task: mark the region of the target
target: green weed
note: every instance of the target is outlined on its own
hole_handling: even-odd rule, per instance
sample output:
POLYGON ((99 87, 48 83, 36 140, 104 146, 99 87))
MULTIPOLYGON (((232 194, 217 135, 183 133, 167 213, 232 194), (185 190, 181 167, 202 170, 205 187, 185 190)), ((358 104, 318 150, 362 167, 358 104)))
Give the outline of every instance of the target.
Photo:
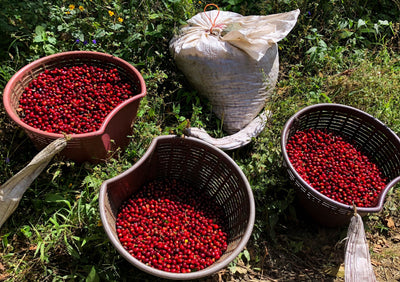
MULTIPOLYGON (((4 277, 10 281, 30 280, 63 281, 127 281, 134 276, 139 281, 153 281, 153 277, 134 268, 119 256, 106 237, 100 220, 98 208, 98 193, 102 182, 125 171, 143 156, 154 137, 166 134, 181 134, 186 126, 204 127, 211 136, 222 137, 226 135, 222 129, 223 121, 214 117, 210 103, 189 86, 183 75, 176 68, 168 50, 168 42, 186 20, 202 11, 208 2, 187 0, 121 1, 84 0, 79 2, 57 1, 2 1, 0 12, 0 32, 4 35, 0 44, 0 85, 1 91, 13 74, 24 65, 42 56, 69 50, 95 50, 113 54, 126 60, 138 68, 145 79, 148 93, 141 102, 128 147, 115 153, 114 157, 102 164, 79 164, 56 157, 28 189, 15 213, 0 230, 0 267, 4 266, 4 277)), ((298 9, 302 12, 293 31, 279 43, 280 61, 280 76, 275 90, 264 107, 273 113, 264 131, 247 146, 228 153, 242 169, 250 183, 256 200, 256 220, 251 239, 255 252, 245 249, 227 268, 232 275, 240 271, 239 263, 260 273, 260 267, 251 264, 265 256, 265 249, 261 247, 266 241, 274 243, 281 242, 282 226, 296 224, 299 219, 295 205, 296 196, 282 163, 280 144, 280 134, 287 119, 305 106, 318 103, 342 103, 360 108, 380 119, 396 132, 400 133, 399 94, 400 58, 397 51, 400 9, 393 9, 393 1, 387 0, 371 2, 334 0, 328 1, 257 1, 223 0, 214 2, 223 10, 238 12, 244 15, 265 15, 298 9)), ((10 123, 3 109, 0 118, 0 168, 3 173, 0 178, 3 183, 31 160, 37 151, 25 134, 10 123)), ((303 240, 289 241, 282 248, 301 254, 307 247, 303 240)), ((399 193, 392 194, 384 214, 398 213, 399 193)), ((388 231, 382 222, 371 219, 371 228, 382 233, 388 231)))

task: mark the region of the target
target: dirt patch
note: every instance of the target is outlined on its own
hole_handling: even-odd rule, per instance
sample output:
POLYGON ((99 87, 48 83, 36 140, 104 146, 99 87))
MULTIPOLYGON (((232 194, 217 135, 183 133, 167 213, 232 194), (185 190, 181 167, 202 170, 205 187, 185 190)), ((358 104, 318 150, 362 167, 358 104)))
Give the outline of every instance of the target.
MULTIPOLYGON (((251 258, 250 263, 243 259, 237 261, 236 270, 234 274, 227 268, 205 281, 330 281, 335 282, 344 281, 344 259, 347 230, 347 226, 336 228, 326 228, 315 223, 297 207, 299 215, 297 220, 278 225, 276 240, 266 241, 256 247, 251 240, 247 246, 251 258)), ((400 213, 398 209, 400 196, 400 192, 397 191, 388 197, 383 212, 364 217, 364 225, 371 256, 371 262, 378 281, 400 281, 400 213)))
POLYGON ((370 249, 371 257, 371 261, 375 271, 378 281, 400 281, 400 199, 400 190, 396 187, 387 198, 384 210, 379 214, 371 216, 370 220, 366 224, 366 234, 370 249))

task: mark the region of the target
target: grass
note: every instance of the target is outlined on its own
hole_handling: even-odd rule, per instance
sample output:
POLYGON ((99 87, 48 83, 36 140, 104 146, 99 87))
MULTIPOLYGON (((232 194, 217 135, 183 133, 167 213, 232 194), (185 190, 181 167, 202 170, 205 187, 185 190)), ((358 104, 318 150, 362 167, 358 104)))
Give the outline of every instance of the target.
MULTIPOLYGON (((188 85, 183 74, 179 72, 168 52, 168 41, 181 25, 189 18, 202 11, 207 3, 200 1, 117 1, 85 0, 75 4, 72 10, 67 0, 2 3, 0 26, 4 38, 0 45, 0 89, 4 88, 11 76, 24 65, 42 56, 68 50, 95 50, 114 54, 134 64, 144 76, 149 93, 141 103, 129 146, 117 152, 115 157, 102 164, 77 163, 56 157, 28 189, 17 209, 0 230, 0 281, 127 281, 134 276, 139 281, 155 279, 130 266, 112 247, 101 226, 98 208, 98 192, 102 182, 124 171, 140 159, 155 136, 167 134, 181 134, 187 119, 191 125, 205 128, 211 135, 219 137, 227 135, 221 130, 221 122, 214 117, 210 104, 188 85)), ((399 89, 400 74, 399 37, 399 10, 397 1, 319 1, 280 1, 268 2, 232 0, 216 1, 220 8, 248 15, 271 14, 300 8, 301 14, 293 31, 279 43, 280 61, 279 81, 266 106, 273 114, 264 131, 248 145, 228 153, 242 169, 250 183, 255 195, 257 215, 253 233, 247 249, 219 275, 227 280, 280 278, 286 280, 327 279, 326 269, 339 268, 343 258, 340 254, 346 227, 333 231, 324 229, 306 220, 296 202, 296 197, 282 164, 280 145, 280 134, 286 120, 297 111, 308 105, 325 102, 346 104, 363 110, 383 121, 396 133, 400 134, 399 89), (324 257, 316 257, 315 248, 319 248, 324 257)), ((0 115, 0 183, 3 183, 28 163, 37 152, 28 137, 10 121, 2 108, 0 115)), ((400 194, 394 191, 389 197, 382 213, 366 219, 366 228, 371 233, 390 237, 392 233, 384 220, 389 216, 398 217, 400 194)))

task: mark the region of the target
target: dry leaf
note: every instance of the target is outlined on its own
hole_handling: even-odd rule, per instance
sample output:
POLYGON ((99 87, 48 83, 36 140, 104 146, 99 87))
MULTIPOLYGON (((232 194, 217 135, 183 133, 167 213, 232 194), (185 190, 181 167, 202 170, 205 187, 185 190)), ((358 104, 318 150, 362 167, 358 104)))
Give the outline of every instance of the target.
POLYGON ((395 224, 392 217, 388 217, 390 218, 386 218, 386 223, 388 228, 394 228, 395 226, 395 224))
POLYGON ((324 269, 324 273, 326 273, 328 275, 333 277, 337 277, 339 271, 339 267, 337 266, 330 266, 324 269))
POLYGON ((400 235, 397 235, 393 237, 392 240, 394 243, 399 243, 400 241, 400 235))
POLYGON ((237 265, 236 271, 241 274, 246 274, 248 272, 246 268, 239 265, 237 265))
POLYGON ((371 263, 373 266, 377 266, 381 265, 381 263, 375 260, 371 259, 371 263))
POLYGON ((373 252, 378 253, 380 253, 382 250, 382 246, 377 244, 375 246, 374 244, 373 251, 373 252))
POLYGON ((344 278, 345 274, 345 268, 343 263, 342 265, 340 265, 339 269, 336 275, 337 278, 344 278))

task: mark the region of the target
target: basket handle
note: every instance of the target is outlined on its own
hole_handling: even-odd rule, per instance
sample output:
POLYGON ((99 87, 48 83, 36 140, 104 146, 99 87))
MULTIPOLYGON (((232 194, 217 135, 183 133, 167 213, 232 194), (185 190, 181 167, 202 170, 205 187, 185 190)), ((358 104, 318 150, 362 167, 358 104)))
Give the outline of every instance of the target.
POLYGON ((386 187, 383 191, 381 196, 379 200, 378 207, 383 207, 384 202, 386 197, 386 195, 392 187, 393 187, 398 183, 400 182, 400 176, 397 177, 390 181, 386 187))

